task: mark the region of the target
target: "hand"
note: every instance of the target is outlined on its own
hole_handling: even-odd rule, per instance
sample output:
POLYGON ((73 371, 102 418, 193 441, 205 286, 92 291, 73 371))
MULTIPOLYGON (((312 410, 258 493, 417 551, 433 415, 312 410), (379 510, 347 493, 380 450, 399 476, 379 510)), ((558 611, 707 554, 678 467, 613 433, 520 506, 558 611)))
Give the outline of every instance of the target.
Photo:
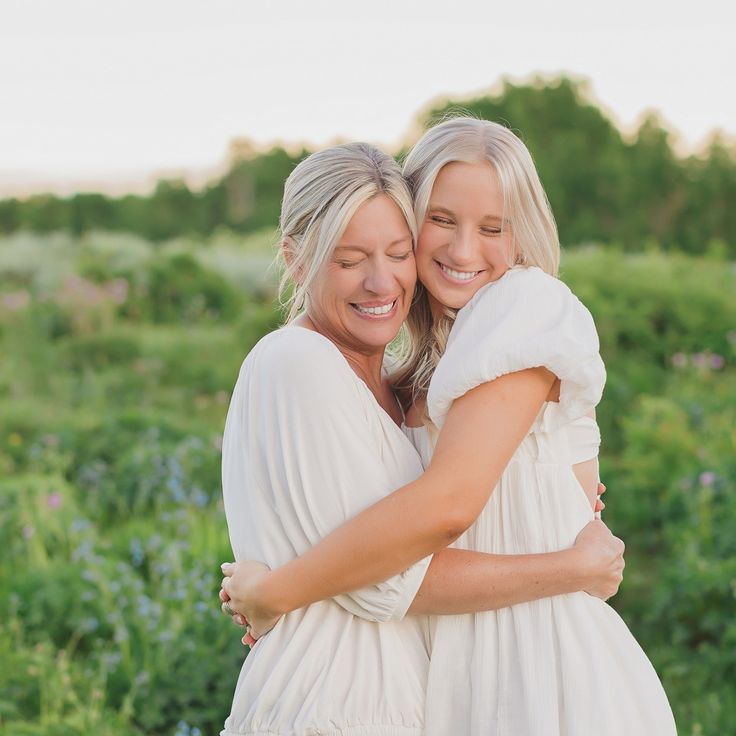
POLYGON ((249 629, 242 640, 244 644, 253 646, 258 639, 272 629, 281 617, 278 613, 269 610, 259 601, 258 592, 258 586, 267 576, 270 570, 267 566, 261 563, 252 561, 242 561, 235 563, 222 563, 221 568, 224 575, 220 597, 223 602, 228 602, 231 610, 235 612, 233 619, 240 625, 245 626, 249 629))
POLYGON ((594 511, 596 515, 596 518, 601 519, 600 513, 605 507, 605 503, 603 503, 600 497, 606 490, 606 486, 602 483, 599 482, 598 485, 596 502, 595 503, 594 511))
POLYGON ((615 595, 623 579, 623 571, 625 564, 623 557, 625 546, 622 540, 614 536, 605 524, 599 520, 593 520, 587 524, 577 536, 573 549, 578 552, 583 572, 583 584, 580 589, 605 601, 615 595))

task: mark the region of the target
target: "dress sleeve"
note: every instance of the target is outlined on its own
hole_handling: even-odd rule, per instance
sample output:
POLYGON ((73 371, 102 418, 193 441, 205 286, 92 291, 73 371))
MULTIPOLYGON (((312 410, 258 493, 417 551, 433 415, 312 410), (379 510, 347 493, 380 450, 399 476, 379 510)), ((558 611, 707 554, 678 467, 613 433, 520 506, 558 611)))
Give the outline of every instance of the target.
MULTIPOLYGON (((415 477, 421 470, 420 464, 404 478, 389 473, 382 461, 386 442, 396 438, 384 437, 373 398, 352 371, 334 345, 318 334, 299 328, 284 328, 255 359, 243 418, 250 426, 251 441, 256 441, 257 472, 254 476, 260 489, 272 494, 282 531, 288 538, 296 555, 304 552, 346 521, 415 477)), ((421 584, 431 559, 427 557, 384 582, 336 597, 336 602, 354 615, 373 621, 397 620, 403 618, 421 584)))
POLYGON ((561 380, 559 404, 548 404, 541 420, 547 429, 569 422, 589 412, 600 400, 605 382, 605 368, 599 353, 599 341, 593 320, 589 312, 564 283, 535 267, 511 269, 501 279, 482 288, 460 312, 450 334, 447 350, 440 361, 432 379, 428 395, 428 411, 433 422, 440 428, 454 400, 477 386, 509 373, 535 367, 546 367, 561 380))

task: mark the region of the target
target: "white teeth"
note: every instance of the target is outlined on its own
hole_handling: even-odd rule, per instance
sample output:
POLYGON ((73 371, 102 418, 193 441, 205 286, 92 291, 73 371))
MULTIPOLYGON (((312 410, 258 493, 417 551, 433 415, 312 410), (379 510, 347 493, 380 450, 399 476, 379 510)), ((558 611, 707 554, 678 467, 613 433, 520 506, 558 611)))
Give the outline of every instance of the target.
POLYGON ((452 277, 459 280, 466 281, 471 279, 475 277, 480 271, 464 272, 456 271, 447 267, 443 264, 439 263, 441 269, 446 273, 452 277))
POLYGON ((362 307, 356 304, 354 305, 356 309, 360 312, 365 314, 378 315, 383 315, 389 313, 393 308, 396 302, 395 301, 380 307, 362 307))

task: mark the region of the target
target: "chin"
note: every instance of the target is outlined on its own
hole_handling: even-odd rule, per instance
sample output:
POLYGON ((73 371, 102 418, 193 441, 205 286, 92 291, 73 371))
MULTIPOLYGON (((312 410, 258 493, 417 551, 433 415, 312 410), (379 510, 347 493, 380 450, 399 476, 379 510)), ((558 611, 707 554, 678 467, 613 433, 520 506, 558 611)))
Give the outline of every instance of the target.
POLYGON ((365 345, 375 348, 385 348, 398 334, 401 325, 386 324, 367 329, 364 325, 361 329, 357 329, 353 331, 354 338, 365 345))

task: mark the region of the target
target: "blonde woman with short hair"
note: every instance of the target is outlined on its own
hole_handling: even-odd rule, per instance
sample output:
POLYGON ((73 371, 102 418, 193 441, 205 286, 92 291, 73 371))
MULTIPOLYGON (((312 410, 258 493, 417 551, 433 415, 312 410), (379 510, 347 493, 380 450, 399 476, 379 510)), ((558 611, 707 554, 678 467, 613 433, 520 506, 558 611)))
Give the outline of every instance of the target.
MULTIPOLYGON (((384 350, 397 334, 414 298, 416 273, 413 247, 416 232, 411 196, 393 159, 364 144, 349 144, 312 155, 295 169, 286 184, 280 225, 288 280, 293 285, 291 322, 261 340, 243 363, 228 411, 223 444, 223 490, 231 543, 237 560, 257 559, 283 571, 294 560, 353 516, 358 520, 358 537, 348 545, 340 531, 329 543, 345 551, 345 560, 336 561, 334 592, 307 605, 302 600, 252 649, 243 666, 223 734, 275 735, 416 736, 425 733, 424 716, 431 638, 429 614, 471 613, 583 590, 604 598, 615 592, 621 579, 622 545, 592 514, 560 548, 505 555, 467 549, 443 549, 478 513, 483 495, 477 477, 460 464, 458 485, 445 470, 439 485, 415 510, 417 518, 405 514, 412 497, 401 491, 381 507, 380 500, 395 488, 425 477, 419 455, 400 428, 404 417, 385 370, 384 350), (365 526, 359 512, 377 502, 368 513, 382 513, 380 524, 365 526), (374 564, 359 555, 373 545, 378 553, 374 564), (351 578, 345 564, 363 569, 351 578), (460 492, 472 501, 460 504, 460 492), (385 532, 390 545, 379 542, 385 532)), ((550 383, 545 374, 533 370, 481 400, 494 412, 513 386, 531 396, 507 413, 508 425, 490 431, 502 461, 524 436, 550 383)), ((298 572, 293 585, 301 591, 323 590, 320 567, 307 579, 298 572)), ((465 463, 471 446, 460 452, 465 463)))

